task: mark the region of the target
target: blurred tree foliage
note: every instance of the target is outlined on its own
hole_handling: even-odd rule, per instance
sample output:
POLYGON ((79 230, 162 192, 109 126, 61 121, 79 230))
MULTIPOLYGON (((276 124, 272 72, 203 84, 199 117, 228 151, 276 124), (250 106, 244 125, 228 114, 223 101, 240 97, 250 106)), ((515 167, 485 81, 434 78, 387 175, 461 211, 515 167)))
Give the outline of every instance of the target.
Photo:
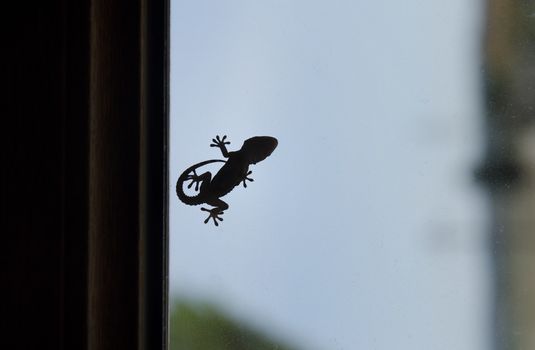
POLYGON ((265 349, 276 350, 289 350, 293 349, 274 340, 247 326, 230 318, 213 306, 209 304, 185 301, 183 300, 175 300, 172 304, 170 316, 170 350, 261 350, 265 349))

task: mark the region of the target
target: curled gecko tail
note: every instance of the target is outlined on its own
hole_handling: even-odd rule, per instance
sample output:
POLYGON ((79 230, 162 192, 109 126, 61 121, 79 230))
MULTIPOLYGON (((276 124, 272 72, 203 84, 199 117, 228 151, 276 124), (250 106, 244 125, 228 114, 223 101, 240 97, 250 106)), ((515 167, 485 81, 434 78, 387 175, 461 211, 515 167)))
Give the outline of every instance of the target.
POLYGON ((195 170, 199 168, 208 164, 219 162, 226 162, 223 160, 207 160, 209 161, 204 161, 191 166, 182 173, 177 180, 176 187, 176 193, 178 198, 184 203, 188 205, 198 205, 204 203, 203 199, 200 195, 200 193, 194 196, 190 196, 185 193, 183 189, 183 185, 187 178, 190 173, 195 170))

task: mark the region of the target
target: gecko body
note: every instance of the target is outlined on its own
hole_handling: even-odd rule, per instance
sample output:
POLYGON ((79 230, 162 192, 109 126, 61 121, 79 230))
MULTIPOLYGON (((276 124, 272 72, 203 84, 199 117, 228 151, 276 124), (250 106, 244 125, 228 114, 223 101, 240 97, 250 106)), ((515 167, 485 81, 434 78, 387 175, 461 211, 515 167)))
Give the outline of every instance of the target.
POLYGON ((250 177, 249 165, 258 163, 268 157, 278 145, 277 139, 267 136, 257 136, 246 140, 240 150, 232 152, 228 152, 226 145, 231 143, 225 140, 227 136, 219 137, 218 135, 210 146, 220 148, 222 154, 227 160, 214 159, 201 162, 191 166, 184 171, 178 178, 176 186, 176 192, 179 199, 184 203, 188 205, 194 205, 207 204, 213 207, 212 209, 204 208, 200 210, 210 212, 204 223, 206 223, 212 218, 215 225, 218 226, 218 221, 224 221, 220 216, 229 208, 227 203, 220 199, 242 182, 245 188, 247 186, 246 181, 254 181, 250 177), (209 164, 223 162, 224 164, 212 179, 211 172, 205 172, 198 176, 197 169, 209 164), (195 184, 195 189, 198 193, 192 196, 188 195, 184 192, 183 186, 186 181, 191 181, 187 187, 190 188, 195 184))

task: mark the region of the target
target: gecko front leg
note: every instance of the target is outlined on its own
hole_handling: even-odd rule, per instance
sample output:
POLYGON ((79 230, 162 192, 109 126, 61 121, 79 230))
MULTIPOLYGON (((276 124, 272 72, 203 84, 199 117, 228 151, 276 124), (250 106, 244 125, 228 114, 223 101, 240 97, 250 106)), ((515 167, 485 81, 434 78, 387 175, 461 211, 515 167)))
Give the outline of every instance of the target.
POLYGON ((246 181, 254 182, 254 179, 248 177, 248 175, 252 174, 252 171, 248 171, 241 181, 243 182, 243 184, 244 188, 248 188, 247 187, 246 181))
POLYGON ((220 148, 221 151, 223 156, 226 158, 230 157, 226 147, 227 144, 230 144, 230 142, 225 140, 227 137, 225 134, 221 140, 218 134, 215 139, 212 139, 213 144, 210 144, 210 147, 216 147, 220 148))

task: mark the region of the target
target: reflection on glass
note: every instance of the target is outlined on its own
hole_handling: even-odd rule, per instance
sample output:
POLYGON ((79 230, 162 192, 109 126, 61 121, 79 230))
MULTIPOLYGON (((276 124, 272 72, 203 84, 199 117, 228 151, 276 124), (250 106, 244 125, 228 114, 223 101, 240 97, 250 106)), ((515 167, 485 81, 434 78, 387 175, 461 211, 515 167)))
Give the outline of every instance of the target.
MULTIPOLYGON (((535 76, 535 6, 502 0, 408 2, 308 1, 171 1, 171 124, 170 211, 171 349, 535 349, 535 304, 531 301, 535 287, 531 274, 535 267, 535 218, 535 130, 534 126, 535 76), (239 149, 244 139, 269 134, 280 142, 268 161, 251 166, 255 181, 236 188, 222 199, 230 205, 218 226, 203 223, 206 213, 184 204, 175 196, 174 182, 185 168, 202 160, 222 159, 220 150, 208 147, 216 135, 228 135, 229 150, 239 149)), ((221 163, 214 163, 201 170, 216 174, 221 163)))

